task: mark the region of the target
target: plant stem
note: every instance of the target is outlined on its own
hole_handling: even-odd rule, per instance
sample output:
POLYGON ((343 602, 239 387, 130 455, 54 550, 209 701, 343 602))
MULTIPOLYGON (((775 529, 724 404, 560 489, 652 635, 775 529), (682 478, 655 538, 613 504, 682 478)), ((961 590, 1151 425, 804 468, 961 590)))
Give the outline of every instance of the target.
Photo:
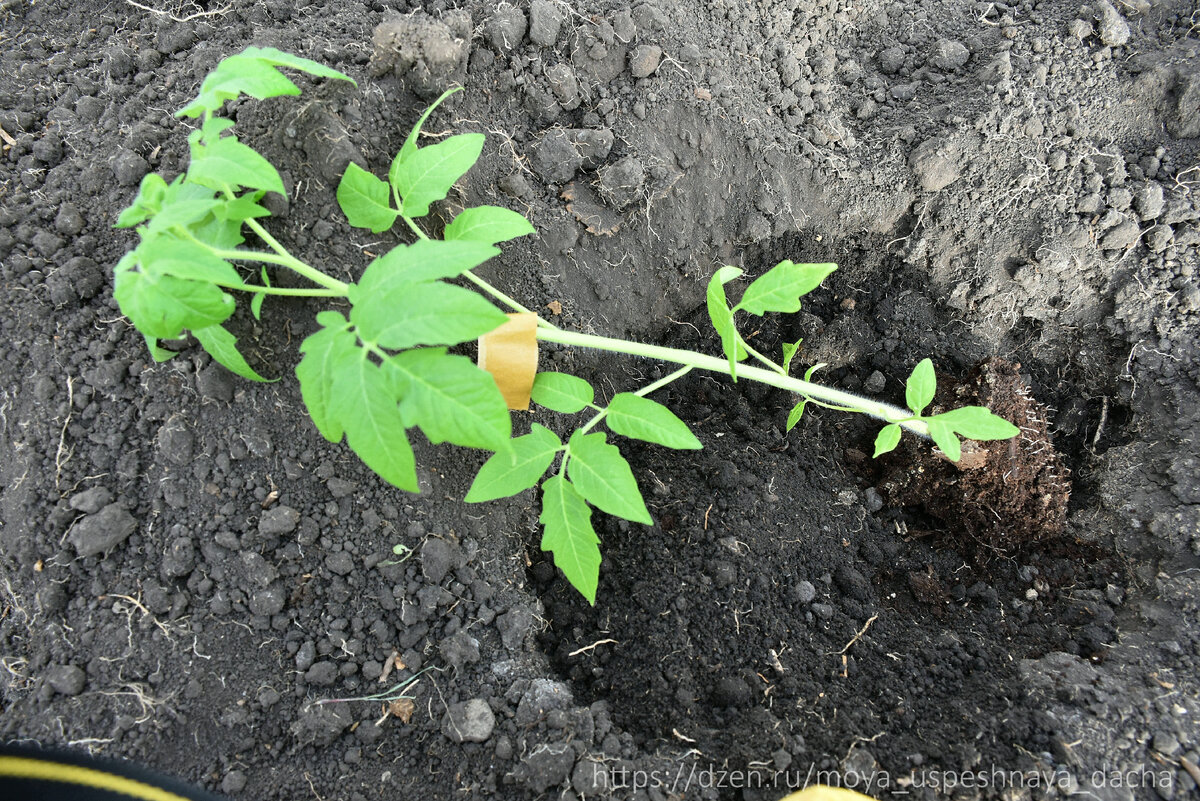
POLYGON ((348 285, 307 264, 293 256, 256 220, 248 217, 245 222, 251 229, 279 255, 282 261, 275 262, 291 269, 295 272, 315 283, 336 291, 343 296, 347 294, 348 285))
POLYGON ((343 297, 345 293, 331 289, 315 288, 300 288, 274 287, 246 284, 233 285, 214 282, 227 288, 254 293, 262 293, 268 295, 302 297, 343 297))
MULTIPOLYGON (((784 375, 765 369, 743 364, 737 367, 738 376, 787 390, 815 400, 835 404, 870 415, 889 423, 898 423, 904 428, 921 436, 928 436, 928 429, 924 421, 912 419, 911 411, 832 388, 784 375)), ((538 329, 538 339, 573 346, 584 347, 676 363, 692 368, 729 375, 730 371, 728 360, 695 352, 555 329, 538 329)))

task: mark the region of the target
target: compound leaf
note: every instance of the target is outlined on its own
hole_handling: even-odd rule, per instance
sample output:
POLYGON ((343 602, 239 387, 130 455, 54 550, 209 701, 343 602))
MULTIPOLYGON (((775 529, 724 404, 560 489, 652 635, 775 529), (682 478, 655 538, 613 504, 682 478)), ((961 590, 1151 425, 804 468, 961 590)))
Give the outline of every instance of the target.
POLYGON ((347 81, 356 86, 356 82, 344 74, 332 68, 318 62, 270 47, 252 47, 247 48, 242 55, 255 58, 268 64, 296 69, 306 72, 316 77, 333 78, 347 81))
POLYGON ((404 420, 398 407, 393 383, 381 368, 369 360, 365 351, 358 349, 350 357, 341 359, 334 367, 332 386, 329 398, 330 407, 344 428, 348 444, 367 466, 394 486, 412 492, 419 492, 414 455, 406 434, 404 420))
POLYGON ((484 134, 459 134, 450 137, 439 143, 419 149, 399 163, 390 176, 394 187, 401 197, 403 215, 410 218, 421 217, 428 214, 430 204, 444 198, 456 181, 472 167, 480 156, 485 139, 484 134))
POLYGON ((450 242, 435 240, 421 240, 407 245, 399 245, 370 263, 355 288, 351 287, 351 302, 359 302, 361 297, 394 290, 404 285, 442 278, 456 277, 500 253, 498 248, 483 243, 462 241, 450 242))
POLYGON ((390 190, 388 184, 360 167, 355 162, 350 162, 337 188, 336 195, 339 204, 349 223, 354 227, 370 229, 374 234, 384 231, 393 225, 399 212, 390 206, 390 190))
POLYGON ((480 369, 467 356, 447 355, 442 347, 407 351, 388 358, 383 364, 400 399, 400 408, 407 425, 418 425, 432 443, 450 442, 460 446, 507 452, 511 435, 511 420, 507 406, 491 375, 480 369))
POLYGON ((350 359, 358 358, 356 337, 349 329, 349 324, 339 312, 321 312, 317 319, 323 326, 303 341, 300 347, 303 357, 295 369, 304 402, 318 431, 329 441, 338 442, 343 438, 344 429, 341 420, 342 411, 335 408, 331 401, 334 382, 338 366, 350 359))
POLYGON ((253 192, 248 192, 233 200, 218 204, 214 210, 214 214, 220 219, 224 221, 240 223, 248 219, 270 216, 270 212, 258 202, 265 193, 261 189, 253 192))
POLYGON ((192 334, 206 351, 218 362, 239 376, 256 382, 268 382, 269 379, 264 378, 251 368, 236 346, 237 338, 222 326, 217 325, 192 330, 192 334))
POLYGON ((216 190, 228 188, 245 187, 275 192, 286 195, 282 179, 273 165, 265 157, 230 135, 208 144, 198 144, 193 148, 192 161, 187 174, 189 180, 216 190))
POLYGON ((142 180, 139 187, 139 191, 130 205, 120 213, 114 227, 119 228, 125 228, 132 227, 156 214, 161 207, 163 197, 167 189, 167 185, 164 179, 156 173, 148 173, 142 180))
POLYGON ((934 369, 931 359, 926 358, 915 367, 906 383, 906 402, 909 408, 918 417, 933 399, 936 392, 936 378, 934 369))
POLYGON ((624 436, 661 445, 672 449, 701 449, 702 445, 684 422, 665 406, 647 398, 631 393, 619 393, 613 397, 608 406, 608 413, 605 420, 611 430, 624 436))
POLYGON ((385 348, 398 350, 420 345, 452 345, 476 339, 507 322, 508 317, 476 292, 439 281, 403 285, 390 291, 371 293, 357 292, 350 318, 364 340, 372 341, 385 348))
POLYGON ((445 240, 460 240, 481 242, 491 245, 529 234, 535 233, 535 229, 529 221, 517 212, 505 208, 493 206, 482 206, 467 209, 460 213, 445 229, 443 235, 445 240))
POLYGON ((562 444, 556 433, 537 423, 533 423, 531 433, 511 440, 511 453, 499 452, 490 457, 481 468, 465 498, 465 502, 476 503, 511 496, 533 487, 549 467, 555 456, 562 448, 562 444))
POLYGON ((707 290, 707 307, 711 322, 721 339, 724 352, 729 361, 731 378, 736 382, 736 363, 748 356, 738 336, 734 322, 733 311, 729 308, 724 285, 742 275, 743 271, 736 267, 726 266, 719 269, 711 278, 707 290))
POLYGON ((961 443, 949 424, 933 418, 926 420, 930 437, 946 456, 953 461, 958 461, 961 455, 961 443))
POLYGON ((901 437, 901 427, 897 424, 893 423, 886 426, 880 430, 876 437, 875 444, 874 459, 895 449, 898 444, 901 437))
POLYGON ((588 382, 570 374, 554 372, 543 372, 536 375, 531 391, 531 399, 539 405, 556 412, 571 414, 579 412, 594 401, 594 390, 588 382))
POLYGON ((975 406, 962 407, 928 418, 928 422, 937 421, 949 425, 952 430, 963 437, 975 440, 998 440, 1007 439, 1018 435, 1021 431, 1017 426, 983 407, 975 406))
POLYGON ((568 474, 571 481, 591 504, 610 514, 635 522, 651 525, 652 521, 629 465, 616 446, 607 444, 605 433, 582 434, 576 432, 569 440, 568 474))
POLYGON ((734 311, 743 310, 756 315, 762 315, 768 312, 778 312, 791 313, 800 310, 800 298, 814 289, 831 273, 838 268, 833 263, 811 264, 797 264, 785 259, 749 285, 734 311))
POLYGON ((598 584, 600 560, 599 541, 591 524, 591 510, 577 489, 566 479, 556 474, 542 484, 542 510, 538 521, 544 526, 540 549, 553 553, 556 565, 571 584, 594 606, 598 584))

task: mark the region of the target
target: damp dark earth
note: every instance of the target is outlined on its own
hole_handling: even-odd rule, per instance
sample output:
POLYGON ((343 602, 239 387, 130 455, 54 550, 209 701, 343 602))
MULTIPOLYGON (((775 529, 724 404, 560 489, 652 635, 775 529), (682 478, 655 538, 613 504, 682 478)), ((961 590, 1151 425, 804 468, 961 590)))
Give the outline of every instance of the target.
MULTIPOLYGON (((4 0, 0 8, 0 724, 4 742, 39 743, 134 761, 237 799, 777 799, 807 782, 842 783, 880 798, 1177 800, 1196 796, 1200 770, 1200 9, 1181 0, 970 2, 492 0, 134 3, 4 0), (334 193, 349 162, 382 175, 424 107, 449 86, 466 87, 429 118, 427 134, 485 133, 483 159, 433 211, 444 222, 465 206, 493 204, 523 213, 537 229, 479 270, 487 280, 564 329, 721 353, 705 309, 705 284, 722 264, 758 275, 783 259, 841 265, 795 316, 769 315, 745 334, 763 353, 802 338, 796 364, 828 363, 816 380, 899 404, 912 367, 929 356, 941 377, 935 408, 983 402, 1022 427, 1020 438, 969 451, 955 466, 917 438, 872 460, 876 423, 819 408, 789 432, 787 392, 695 372, 655 395, 693 428, 704 450, 678 452, 623 442, 655 522, 651 527, 595 515, 604 557, 595 607, 583 600, 541 550, 536 493, 475 506, 461 501, 486 454, 418 442, 419 495, 391 488, 308 421, 293 371, 320 304, 271 297, 260 320, 241 310, 229 323, 254 370, 280 381, 258 385, 229 374, 189 338, 167 343, 177 356, 157 364, 114 300, 112 268, 137 238, 112 226, 149 171, 171 178, 187 169, 189 121, 175 116, 218 61, 249 46, 275 47, 344 71, 358 83, 296 77, 304 95, 229 104, 239 137, 278 165, 289 194, 268 196, 270 233, 293 252, 347 283, 404 236, 350 228, 334 193), (346 700, 377 695, 408 679, 408 701, 346 700)), ((669 365, 543 344, 540 367, 585 376, 605 399, 666 375, 669 365)), ((569 430, 565 415, 514 412, 514 430, 569 430)))

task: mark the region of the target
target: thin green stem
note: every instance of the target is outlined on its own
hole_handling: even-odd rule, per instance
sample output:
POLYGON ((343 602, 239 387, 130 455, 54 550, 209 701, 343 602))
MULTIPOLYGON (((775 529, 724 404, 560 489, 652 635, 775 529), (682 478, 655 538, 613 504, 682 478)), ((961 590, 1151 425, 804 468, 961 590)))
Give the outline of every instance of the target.
POLYGON ((785 376, 788 375, 787 371, 782 367, 752 347, 742 339, 739 334, 739 338, 743 347, 747 353, 757 359, 773 371, 785 376))
POLYGON ((214 281, 219 285, 227 288, 254 293, 260 293, 268 295, 300 297, 343 297, 344 293, 333 289, 273 287, 248 284, 226 284, 214 281))
MULTIPOLYGON (((911 411, 839 390, 777 373, 773 371, 748 365, 738 365, 737 376, 790 391, 818 402, 836 404, 877 418, 889 423, 897 423, 907 430, 922 436, 928 436, 928 429, 924 421, 912 419, 911 411)), ((625 354, 675 363, 698 369, 729 375, 730 371, 728 360, 690 351, 560 330, 539 329, 537 336, 540 340, 625 354)))
POLYGON ((303 262, 289 253, 262 225, 252 218, 247 218, 245 223, 284 260, 278 263, 291 269, 295 272, 315 283, 333 290, 337 290, 341 295, 347 294, 348 285, 303 262))

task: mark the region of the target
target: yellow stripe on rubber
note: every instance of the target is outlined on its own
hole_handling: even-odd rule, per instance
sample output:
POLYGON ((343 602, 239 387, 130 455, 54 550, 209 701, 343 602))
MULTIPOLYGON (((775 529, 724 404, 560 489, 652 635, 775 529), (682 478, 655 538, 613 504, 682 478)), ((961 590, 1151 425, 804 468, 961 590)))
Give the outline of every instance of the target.
POLYGON ((0 777, 6 777, 77 785, 124 795, 143 801, 190 801, 185 797, 149 784, 97 769, 26 757, 0 755, 0 777))

